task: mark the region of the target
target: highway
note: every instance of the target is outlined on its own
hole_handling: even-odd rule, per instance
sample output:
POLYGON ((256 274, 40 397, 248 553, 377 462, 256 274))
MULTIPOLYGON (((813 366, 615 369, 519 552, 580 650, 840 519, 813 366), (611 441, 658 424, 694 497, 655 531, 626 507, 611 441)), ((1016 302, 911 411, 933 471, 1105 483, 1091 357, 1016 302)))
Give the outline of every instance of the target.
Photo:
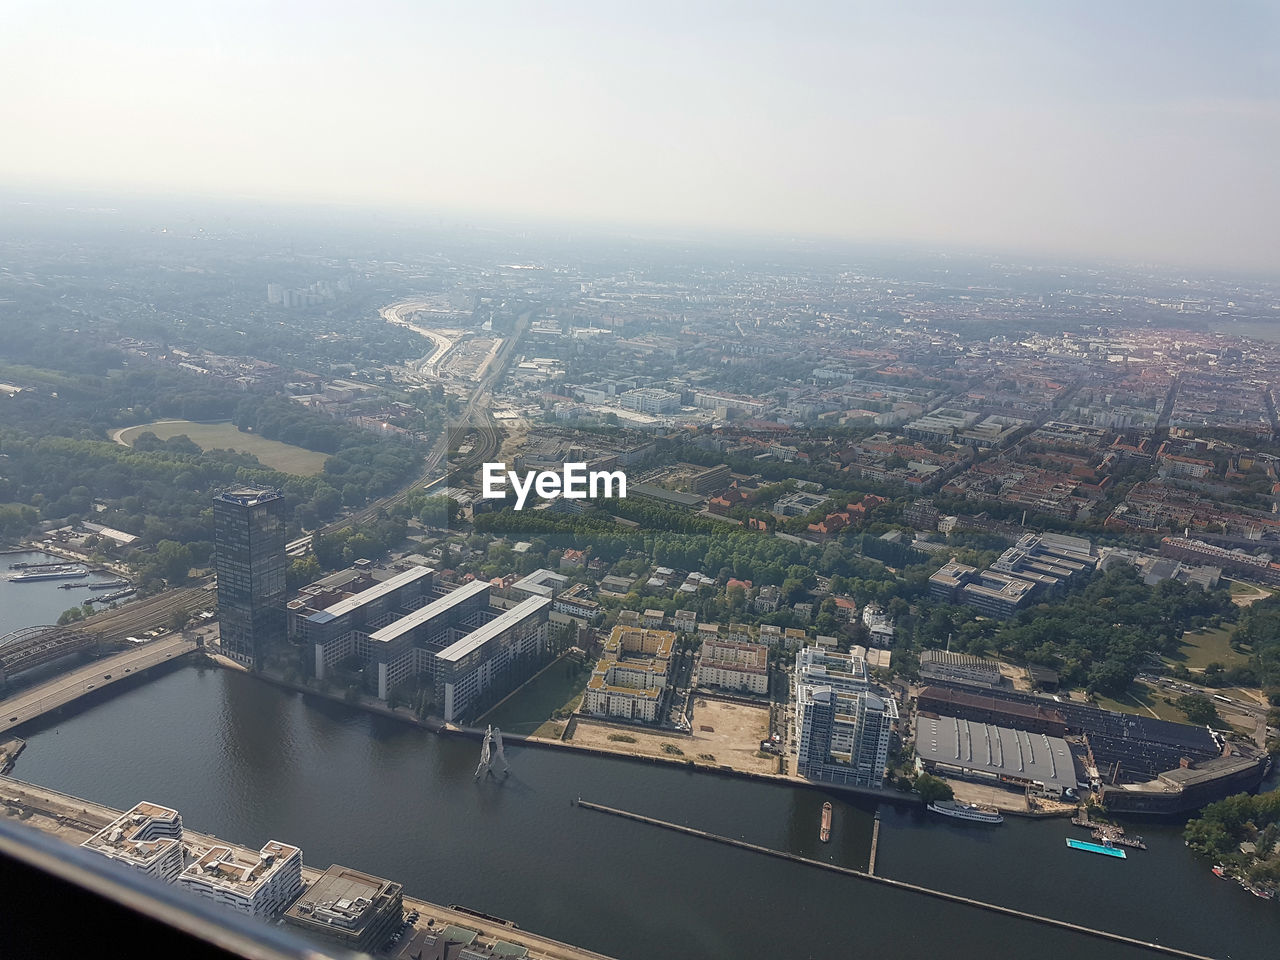
POLYGON ((23 690, 0 702, 0 732, 6 731, 97 690, 163 662, 183 655, 195 649, 197 645, 179 634, 145 643, 111 656, 105 657, 49 680, 35 687, 23 690))

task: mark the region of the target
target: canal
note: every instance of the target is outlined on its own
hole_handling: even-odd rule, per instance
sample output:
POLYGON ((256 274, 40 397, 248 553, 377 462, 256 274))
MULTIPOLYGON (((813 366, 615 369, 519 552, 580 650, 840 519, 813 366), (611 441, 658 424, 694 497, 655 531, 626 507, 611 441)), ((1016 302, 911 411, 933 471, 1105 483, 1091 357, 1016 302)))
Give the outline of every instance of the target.
MULTIPOLYGON (((287 692, 240 673, 192 666, 30 730, 14 776, 122 808, 144 799, 177 807, 190 827, 255 847, 273 837, 299 845, 313 867, 339 862, 397 880, 412 894, 440 903, 460 903, 510 919, 529 929, 625 959, 661 956, 719 958, 943 955, 964 960, 1009 956, 1061 957, 1076 952, 1105 960, 1132 960, 1150 953, 869 884, 580 809, 570 803, 575 796, 860 869, 868 859, 873 806, 844 802, 839 795, 532 747, 508 746, 512 774, 503 782, 474 782, 477 743, 441 737, 339 704, 287 692), (830 798, 836 810, 831 844, 817 841, 821 805, 830 798)), ((1273 960, 1280 937, 1280 909, 1218 879, 1184 848, 1177 827, 1139 826, 1150 847, 1122 861, 1069 851, 1063 838, 1075 832, 1065 821, 1008 820, 1000 828, 976 827, 885 804, 876 873, 1218 957, 1273 960)))

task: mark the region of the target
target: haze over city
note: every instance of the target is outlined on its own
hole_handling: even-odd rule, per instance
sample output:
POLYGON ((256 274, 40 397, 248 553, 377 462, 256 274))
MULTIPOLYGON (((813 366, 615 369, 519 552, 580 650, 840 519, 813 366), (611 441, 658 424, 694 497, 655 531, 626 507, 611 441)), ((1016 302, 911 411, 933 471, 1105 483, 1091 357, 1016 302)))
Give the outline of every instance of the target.
POLYGON ((1141 3, 914 5, 906 11, 880 4, 552 4, 469 7, 409 3, 19 4, 11 5, 0 47, 0 123, 6 132, 0 179, 13 187, 63 188, 388 206, 429 214, 588 223, 676 233, 752 233, 920 242, 937 247, 1116 258, 1136 262, 1267 272, 1280 259, 1280 194, 1272 168, 1280 147, 1280 15, 1271 3, 1141 3))
POLYGON ((67 3, 14 2, 0 21, 0 879, 0 957, 65 956, 78 933, 136 956, 414 960, 896 957, 1276 960, 1280 861, 1280 19, 1275 3, 650 3, 67 3))

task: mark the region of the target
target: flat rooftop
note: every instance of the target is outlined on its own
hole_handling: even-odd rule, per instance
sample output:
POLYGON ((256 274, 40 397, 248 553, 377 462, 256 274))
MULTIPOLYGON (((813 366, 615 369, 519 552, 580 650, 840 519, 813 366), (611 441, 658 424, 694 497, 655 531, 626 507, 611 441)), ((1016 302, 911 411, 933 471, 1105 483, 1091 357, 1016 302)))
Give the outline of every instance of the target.
POLYGON ((916 752, 924 760, 993 776, 1055 784, 1064 789, 1073 789, 1077 781, 1075 766, 1066 742, 1059 738, 945 716, 934 718, 920 716, 917 721, 916 752))
POLYGON ((445 613, 455 606, 489 590, 490 585, 487 581, 475 580, 418 609, 371 634, 370 641, 377 643, 386 643, 391 641, 445 613))
POLYGON ((432 568, 420 566, 410 568, 332 605, 308 617, 308 621, 319 624, 328 623, 384 596, 403 586, 430 576, 434 572, 432 568))
POLYGON ((290 919, 337 928, 357 934, 371 919, 379 897, 385 895, 395 896, 399 891, 399 884, 349 868, 334 864, 286 911, 290 919))
POLYGON ((281 499, 281 494, 273 490, 267 489, 239 489, 222 493, 215 499, 247 507, 251 507, 263 503, 281 499))
POLYGON ((511 589, 543 596, 552 596, 553 592, 568 583, 568 577, 545 568, 536 570, 512 584, 511 589))
POLYGON ((503 632, 519 623, 527 617, 551 605, 552 600, 548 597, 537 596, 528 598, 472 632, 438 653, 437 657, 441 660, 455 662, 462 659, 472 652, 503 632))
POLYGON ((256 856, 222 844, 212 846, 184 870, 179 879, 226 887, 247 894, 261 886, 292 857, 300 853, 299 848, 276 841, 269 841, 256 856))

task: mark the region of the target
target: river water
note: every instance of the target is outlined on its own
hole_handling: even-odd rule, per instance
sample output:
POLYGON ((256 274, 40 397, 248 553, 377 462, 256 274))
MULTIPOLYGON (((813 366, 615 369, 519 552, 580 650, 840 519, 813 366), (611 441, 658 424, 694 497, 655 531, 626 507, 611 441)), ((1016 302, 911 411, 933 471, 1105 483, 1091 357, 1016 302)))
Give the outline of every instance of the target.
MULTIPOLYGON (((56 623, 59 616, 69 608, 80 605, 95 592, 87 589, 87 585, 119 579, 116 575, 91 574, 84 579, 25 582, 12 582, 8 580, 9 574, 19 572, 10 570, 10 564, 22 562, 44 562, 63 561, 60 557, 39 552, 0 554, 0 636, 26 627, 56 623), (59 589, 60 584, 73 583, 72 589, 59 589)), ((99 596, 113 592, 108 590, 98 592, 99 596)))
MULTIPOLYGON (((1143 951, 878 886, 577 808, 575 796, 789 851, 865 869, 874 807, 812 791, 541 748, 508 747, 512 773, 504 783, 473 781, 479 744, 432 734, 339 704, 280 690, 245 674, 202 667, 181 667, 24 733, 29 744, 12 775, 120 808, 144 799, 177 807, 190 827, 254 847, 273 837, 299 845, 313 867, 339 862, 400 881, 408 893, 439 903, 459 903, 516 921, 519 926, 621 958, 684 957, 726 958, 943 955, 960 960, 1083 954, 1102 960, 1150 957, 1143 951), (816 839, 823 800, 836 805, 831 844, 816 839)), ((1177 827, 1137 826, 1151 848, 1124 861, 1067 850, 1063 837, 1083 834, 1063 821, 1009 820, 994 828, 962 824, 884 804, 877 873, 1213 956, 1274 960, 1280 941, 1280 908, 1217 878, 1184 848, 1177 827)))

